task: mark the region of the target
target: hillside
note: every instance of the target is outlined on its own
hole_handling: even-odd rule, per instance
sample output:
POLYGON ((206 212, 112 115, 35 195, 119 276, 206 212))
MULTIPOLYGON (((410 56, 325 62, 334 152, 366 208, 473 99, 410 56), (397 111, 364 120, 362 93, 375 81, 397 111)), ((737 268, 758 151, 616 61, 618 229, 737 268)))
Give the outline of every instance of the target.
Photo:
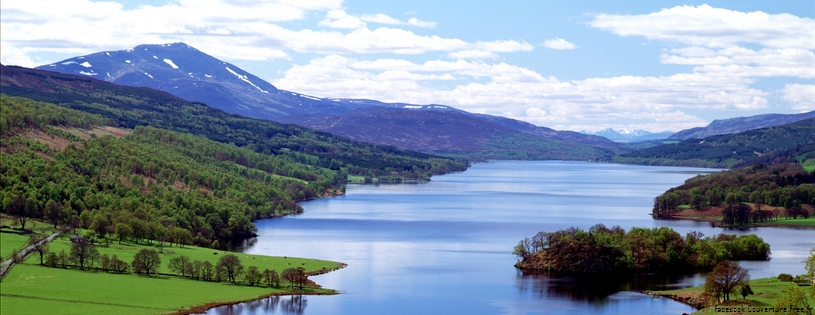
POLYGON ((614 162, 657 165, 673 165, 729 168, 739 164, 743 165, 762 157, 793 149, 798 147, 815 143, 815 117, 786 125, 753 130, 733 134, 713 136, 702 139, 691 139, 672 144, 665 144, 620 155, 614 158, 614 162))
POLYGON ((303 164, 338 171, 336 181, 343 181, 349 174, 397 180, 404 179, 428 179, 430 175, 465 170, 468 165, 445 158, 409 151, 388 146, 369 144, 322 132, 316 132, 302 127, 232 115, 199 103, 188 102, 166 93, 150 89, 122 86, 84 76, 78 76, 25 68, 0 66, 3 72, 0 78, 0 91, 4 94, 24 97, 86 112, 100 115, 111 120, 116 127, 132 129, 138 126, 148 126, 202 136, 214 141, 234 144, 262 154, 281 156, 303 164))
MULTIPOLYGON (((343 115, 299 117, 294 118, 294 122, 319 130, 348 137, 355 140, 390 145, 411 150, 478 160, 495 159, 519 159, 608 160, 615 152, 617 145, 603 138, 556 131, 500 117, 489 116, 490 121, 472 114, 451 108, 427 110, 375 107, 369 107, 356 110, 343 115)), ((285 116, 282 121, 289 119, 285 116)))
POLYGON ((760 163, 710 175, 696 177, 686 180, 684 184, 670 189, 655 199, 653 213, 654 217, 675 217, 684 209, 693 209, 700 210, 712 207, 720 211, 716 215, 724 217, 724 223, 728 225, 741 226, 763 222, 783 216, 797 218, 801 216, 805 218, 813 214, 812 207, 815 203, 815 172, 808 172, 799 164, 789 163, 770 165, 760 163))
POLYGON ((255 228, 251 220, 303 211, 295 202, 333 194, 332 185, 339 171, 305 165, 284 156, 265 155, 232 145, 215 142, 201 137, 148 127, 138 127, 134 130, 106 127, 111 121, 103 117, 22 98, 0 95, 0 141, 0 154, 3 162, 0 166, 0 199, 5 213, 24 218, 45 218, 56 225, 67 224, 95 230, 98 235, 112 234, 120 223, 133 229, 136 238, 160 240, 166 236, 174 241, 182 238, 188 243, 209 247, 214 240, 226 241, 254 236, 255 228))
POLYGON ((669 131, 654 133, 642 130, 615 130, 610 128, 606 128, 596 132, 590 132, 584 131, 581 133, 603 137, 616 142, 627 143, 633 143, 646 141, 667 139, 675 133, 669 131))
POLYGON ((744 117, 738 117, 720 120, 715 120, 706 127, 698 127, 680 131, 671 136, 669 139, 679 140, 700 139, 716 135, 728 134, 763 128, 785 125, 806 119, 815 118, 815 110, 810 112, 797 114, 769 114, 744 117))
POLYGON ((470 113, 443 105, 416 105, 359 99, 322 98, 279 89, 246 71, 228 63, 219 60, 183 43, 163 45, 142 45, 126 50, 102 52, 68 59, 59 62, 38 67, 38 69, 89 77, 127 86, 147 87, 166 92, 190 101, 200 102, 227 112, 249 117, 279 121, 337 134, 361 141, 459 157, 478 159, 485 156, 492 158, 557 159, 597 159, 617 152, 618 145, 601 137, 540 127, 508 118, 470 113), (523 146, 513 146, 517 138, 523 138, 523 144, 531 144, 532 149, 528 150, 523 146), (573 153, 564 154, 562 148, 574 147, 573 153), (443 120, 448 126, 428 126, 443 120), (508 150, 515 152, 511 154, 502 154, 508 150), (472 136, 461 136, 475 131, 472 136), (453 127, 465 127, 461 131, 453 127))

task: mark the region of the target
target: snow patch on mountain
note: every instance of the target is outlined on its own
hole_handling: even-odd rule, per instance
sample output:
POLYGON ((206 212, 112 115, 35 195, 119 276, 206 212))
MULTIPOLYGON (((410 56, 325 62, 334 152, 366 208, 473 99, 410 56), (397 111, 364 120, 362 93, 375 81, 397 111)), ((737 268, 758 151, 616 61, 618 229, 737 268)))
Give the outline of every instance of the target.
POLYGON ((228 67, 225 67, 227 71, 228 71, 243 81, 251 85, 260 91, 264 93, 268 93, 269 92, 262 89, 250 81, 247 76, 239 74, 228 67))
POLYGON ((146 72, 144 74, 151 78, 151 79, 155 78, 153 76, 146 72))
POLYGON ((86 68, 89 68, 93 66, 88 62, 86 61, 80 64, 80 66, 82 66, 86 68))
POLYGON ((165 59, 162 60, 173 68, 175 69, 179 69, 179 67, 170 59, 165 58, 165 59))
POLYGON ((75 61, 65 61, 67 62, 63 62, 62 65, 66 65, 77 64, 77 62, 75 61))
POLYGON ((90 72, 82 71, 79 72, 80 74, 88 76, 94 76, 99 74, 95 73, 92 69, 90 72))

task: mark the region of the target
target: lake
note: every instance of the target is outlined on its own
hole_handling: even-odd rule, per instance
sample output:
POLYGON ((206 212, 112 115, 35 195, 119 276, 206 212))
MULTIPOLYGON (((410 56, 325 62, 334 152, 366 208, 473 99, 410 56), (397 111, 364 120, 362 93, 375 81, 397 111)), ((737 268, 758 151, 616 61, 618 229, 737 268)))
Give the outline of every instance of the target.
MULTIPOLYGON (((653 220, 649 215, 654 197, 694 176, 717 171, 703 168, 663 167, 555 161, 499 161, 474 165, 465 172, 436 176, 426 183, 380 185, 348 185, 346 196, 302 202, 305 213, 295 216, 257 221, 259 237, 246 242, 243 251, 254 254, 319 258, 347 263, 348 267, 331 273, 310 278, 322 286, 339 290, 343 294, 327 296, 279 297, 210 310, 211 315, 254 314, 619 314, 634 311, 639 314, 678 314, 694 312, 692 308, 667 299, 654 298, 630 291, 642 289, 678 288, 703 284, 703 275, 668 276, 656 274, 643 274, 627 280, 558 278, 541 275, 523 275, 513 265, 517 258, 510 253, 520 239, 532 236, 540 231, 553 231, 574 226, 586 229, 598 223, 626 228, 668 226, 683 234, 695 230, 710 236, 724 231, 701 222, 653 220)), ((814 230, 759 228, 746 231, 726 231, 735 234, 756 233, 772 245, 771 261, 740 263, 756 278, 776 276, 780 273, 804 274, 802 260, 815 245, 814 230)))

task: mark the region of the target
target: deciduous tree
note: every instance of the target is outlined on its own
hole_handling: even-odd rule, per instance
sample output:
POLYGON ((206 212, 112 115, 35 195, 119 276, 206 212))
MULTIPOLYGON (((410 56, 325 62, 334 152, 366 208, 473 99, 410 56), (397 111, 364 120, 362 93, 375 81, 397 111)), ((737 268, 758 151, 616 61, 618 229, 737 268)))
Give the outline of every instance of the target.
POLYGON ((237 255, 232 254, 228 254, 221 257, 216 267, 221 274, 226 277, 229 282, 235 283, 237 278, 243 271, 243 267, 237 255))
POLYGON ((714 293, 719 293, 725 301, 729 300, 729 296, 735 287, 739 286, 746 285, 749 280, 749 272, 741 267, 737 263, 725 260, 718 264, 714 267, 713 271, 709 273, 706 279, 705 287, 706 291, 714 293))
POLYGON ((156 273, 157 269, 161 262, 160 258, 158 254, 155 250, 149 249, 141 249, 134 257, 134 259, 131 264, 134 272, 141 274, 149 275, 153 273, 156 273))

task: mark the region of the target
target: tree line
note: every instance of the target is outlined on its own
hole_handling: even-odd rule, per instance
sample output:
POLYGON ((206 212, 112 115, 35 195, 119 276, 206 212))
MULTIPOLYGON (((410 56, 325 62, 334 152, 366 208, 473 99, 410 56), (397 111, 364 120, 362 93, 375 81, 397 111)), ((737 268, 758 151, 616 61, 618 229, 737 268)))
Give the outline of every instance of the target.
POLYGON ((533 237, 521 240, 515 247, 513 252, 520 260, 516 266, 523 270, 581 274, 619 272, 642 270, 693 270, 699 268, 709 268, 724 260, 766 260, 770 253, 770 245, 754 234, 737 236, 724 234, 708 237, 699 232, 692 232, 683 237, 678 233, 667 227, 648 229, 635 227, 627 232, 618 226, 610 228, 598 223, 587 231, 574 227, 553 232, 540 232, 533 237))
MULTIPOLYGON (((168 266, 177 276, 194 280, 220 282, 242 283, 249 286, 262 285, 275 288, 280 288, 283 282, 289 283, 291 289, 302 289, 308 281, 308 275, 303 267, 288 268, 279 273, 275 270, 265 269, 261 271, 257 266, 244 267, 237 255, 233 254, 227 254, 220 257, 214 266, 210 261, 191 260, 188 256, 181 255, 170 259, 168 266)), ((62 250, 58 253, 49 251, 47 245, 40 245, 35 249, 39 252, 40 264, 54 268, 75 268, 83 271, 92 270, 122 274, 132 273, 147 276, 156 274, 162 262, 158 252, 154 249, 142 249, 134 255, 133 259, 129 264, 114 255, 101 254, 93 243, 84 238, 73 238, 69 253, 62 250)), ((32 235, 28 244, 39 244, 41 238, 32 235)))

